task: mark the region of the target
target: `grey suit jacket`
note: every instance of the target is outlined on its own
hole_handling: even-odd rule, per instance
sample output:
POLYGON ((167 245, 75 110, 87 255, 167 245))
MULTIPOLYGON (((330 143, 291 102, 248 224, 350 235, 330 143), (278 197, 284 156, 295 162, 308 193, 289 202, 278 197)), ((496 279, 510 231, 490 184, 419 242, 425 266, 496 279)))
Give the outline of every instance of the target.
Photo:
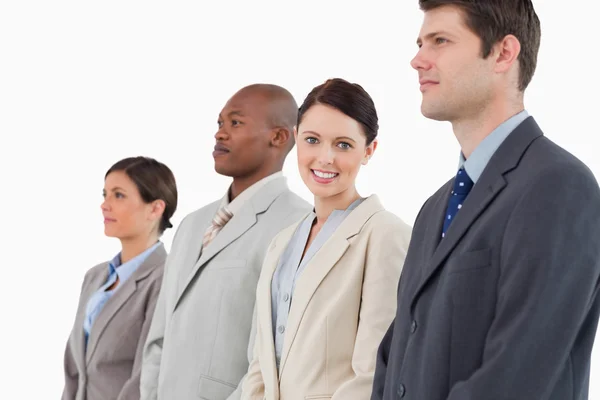
POLYGON ((64 360, 65 376, 65 386, 61 400, 136 400, 140 398, 139 385, 143 347, 148 331, 162 282, 164 263, 168 255, 161 243, 107 302, 92 326, 86 351, 83 327, 87 302, 94 292, 104 284, 108 276, 108 262, 99 264, 88 271, 85 275, 74 325, 67 343, 64 360))
POLYGON ((195 399, 220 400, 239 397, 241 393, 241 381, 247 370, 252 353, 253 314, 257 282, 268 245, 277 233, 299 219, 310 209, 310 205, 288 189, 285 178, 279 178, 268 183, 248 200, 224 227, 206 249, 202 250, 202 237, 219 207, 219 200, 185 217, 177 231, 165 269, 165 275, 154 318, 145 349, 141 381, 141 392, 143 400, 188 400, 195 399))
POLYGON ((581 162, 545 137, 530 116, 514 130, 495 153, 450 226, 444 239, 440 239, 443 220, 453 181, 447 183, 425 203, 417 218, 398 290, 397 314, 379 348, 372 399, 449 400, 582 400, 588 398, 591 351, 596 332, 600 307, 599 287, 600 271, 600 189, 591 171, 581 162))

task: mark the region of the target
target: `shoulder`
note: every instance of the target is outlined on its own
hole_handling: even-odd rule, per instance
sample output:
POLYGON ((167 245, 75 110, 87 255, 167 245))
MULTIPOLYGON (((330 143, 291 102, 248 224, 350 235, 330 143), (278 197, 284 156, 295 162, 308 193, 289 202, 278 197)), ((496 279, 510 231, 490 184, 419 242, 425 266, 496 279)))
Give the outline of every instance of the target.
POLYGON ((136 279, 143 279, 149 282, 160 282, 164 274, 164 270, 167 257, 167 252, 162 244, 153 251, 143 263, 138 270, 140 276, 136 279))
POLYGON ((304 214, 309 211, 312 207, 308 202, 290 190, 286 189, 277 197, 273 203, 274 207, 286 209, 291 213, 299 212, 304 214))
POLYGON ((587 165, 574 155, 544 136, 542 136, 535 140, 523 157, 523 163, 529 166, 532 162, 536 162, 538 174, 547 178, 554 175, 565 178, 574 177, 592 182, 597 186, 597 182, 592 172, 587 165))
POLYGON ((221 198, 208 204, 190 213, 185 216, 180 224, 180 227, 188 226, 188 225, 196 223, 204 223, 207 219, 211 220, 213 217, 213 213, 217 210, 220 203, 221 203, 221 198))
POLYGON ((110 261, 104 261, 87 270, 85 274, 84 279, 86 281, 88 281, 97 277, 100 275, 106 274, 108 270, 109 262, 110 261))
POLYGON ((395 214, 387 210, 383 209, 373 214, 365 224, 363 230, 370 238, 383 240, 385 242, 395 242, 399 241, 408 243, 411 235, 412 227, 395 214))
POLYGON ((302 198, 289 190, 285 190, 279 195, 271 205, 269 209, 269 213, 276 218, 281 227, 287 227, 291 224, 293 224, 304 217, 312 209, 312 205, 302 198))
POLYGON ((521 199, 526 202, 546 197, 545 202, 549 203, 567 200, 582 204, 600 200, 600 188, 594 175, 587 165, 566 150, 544 137, 540 137, 525 154, 516 170, 506 176, 509 183, 518 183, 515 187, 519 190, 521 199))

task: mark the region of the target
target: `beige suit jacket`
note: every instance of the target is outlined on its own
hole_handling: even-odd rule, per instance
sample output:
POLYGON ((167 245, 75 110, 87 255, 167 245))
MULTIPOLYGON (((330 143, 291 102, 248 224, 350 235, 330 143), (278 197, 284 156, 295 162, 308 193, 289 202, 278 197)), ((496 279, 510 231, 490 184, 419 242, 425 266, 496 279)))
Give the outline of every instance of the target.
POLYGON ((167 255, 162 243, 148 257, 128 279, 123 283, 106 303, 92 326, 86 350, 83 324, 87 303, 93 293, 105 283, 108 276, 108 262, 97 265, 88 271, 85 275, 74 325, 67 343, 64 360, 65 385, 61 400, 139 400, 139 384, 143 346, 149 329, 162 281, 164 265, 167 255))
POLYGON ((239 398, 241 388, 235 391, 247 371, 252 348, 251 336, 256 287, 262 264, 269 243, 276 234, 299 219, 310 209, 310 205, 288 189, 285 178, 281 177, 270 181, 248 199, 206 248, 202 249, 203 234, 211 222, 221 202, 217 201, 185 217, 177 231, 165 268, 165 276, 145 350, 141 381, 142 400, 191 400, 195 399, 216 400, 239 398))
POLYGON ((394 316, 396 308, 396 289, 410 239, 411 228, 397 217, 383 208, 377 196, 372 195, 350 213, 330 238, 308 263, 297 281, 286 328, 279 373, 276 368, 271 309, 271 280, 280 258, 298 225, 294 224, 275 237, 267 254, 257 290, 257 331, 253 358, 243 387, 242 400, 298 400, 313 399, 364 400, 370 397, 378 345, 394 316))

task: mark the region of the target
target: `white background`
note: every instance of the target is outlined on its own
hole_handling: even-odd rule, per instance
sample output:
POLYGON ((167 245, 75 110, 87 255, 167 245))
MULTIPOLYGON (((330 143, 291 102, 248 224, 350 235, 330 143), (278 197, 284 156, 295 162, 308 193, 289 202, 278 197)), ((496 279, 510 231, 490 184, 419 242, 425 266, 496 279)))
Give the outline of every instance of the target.
MULTIPOLYGON (((374 158, 358 177, 360 194, 378 193, 387 208, 412 224, 423 200, 455 173, 459 150, 449 124, 429 121, 421 116, 417 76, 408 64, 417 49, 415 41, 422 19, 416 0, 372 1, 318 1, 314 2, 214 1, 210 3, 105 1, 99 2, 6 0, 0 4, 0 134, 2 249, 1 329, 2 399, 58 399, 63 385, 62 359, 65 343, 71 329, 83 275, 88 268, 115 255, 120 243, 104 236, 100 207, 104 172, 116 161, 126 156, 145 155, 159 159, 175 171, 181 200, 173 222, 176 227, 184 215, 223 195, 229 180, 214 173, 211 154, 218 112, 235 90, 255 82, 277 83, 289 89, 300 103, 311 88, 336 75, 361 84, 374 98, 380 118, 380 144, 374 158)), ((597 1, 584 0, 569 8, 563 1, 535 1, 543 32, 537 72, 526 94, 526 109, 535 117, 547 136, 576 155, 600 177, 597 137, 598 96, 597 1)), ((284 169, 292 189, 312 200, 297 173, 296 158, 292 153, 284 169)), ((590 399, 600 399, 600 352, 597 345, 593 357, 590 399)), ((162 238, 170 249, 173 229, 162 238)))

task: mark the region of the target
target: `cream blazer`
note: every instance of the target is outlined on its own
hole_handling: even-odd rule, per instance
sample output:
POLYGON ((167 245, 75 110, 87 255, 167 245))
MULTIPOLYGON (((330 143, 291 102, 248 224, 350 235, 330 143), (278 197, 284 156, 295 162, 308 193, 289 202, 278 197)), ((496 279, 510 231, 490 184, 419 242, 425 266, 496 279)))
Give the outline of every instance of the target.
POLYGON ((306 266, 296 285, 285 334, 279 374, 276 367, 271 309, 271 282, 280 257, 301 221, 280 232, 272 241, 266 256, 257 288, 256 306, 257 318, 257 330, 253 358, 243 385, 242 400, 305 400, 309 399, 364 400, 370 398, 378 346, 396 312, 396 290, 410 240, 411 228, 396 216, 385 210, 376 195, 372 195, 351 212, 306 266))

